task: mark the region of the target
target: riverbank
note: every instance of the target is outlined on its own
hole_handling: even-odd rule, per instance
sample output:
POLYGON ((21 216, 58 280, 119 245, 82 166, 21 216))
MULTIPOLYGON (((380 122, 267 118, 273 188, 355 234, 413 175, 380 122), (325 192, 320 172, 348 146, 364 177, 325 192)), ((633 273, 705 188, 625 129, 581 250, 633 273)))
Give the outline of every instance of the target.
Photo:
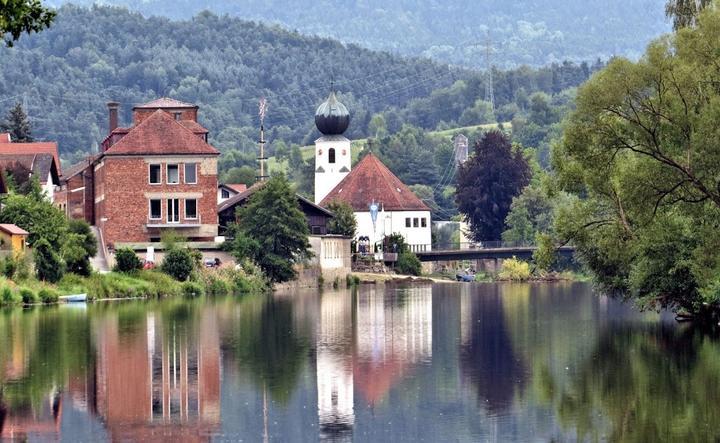
POLYGON ((142 270, 130 273, 113 272, 101 274, 96 273, 86 277, 68 273, 56 284, 45 283, 33 278, 14 280, 0 277, 0 306, 44 304, 51 304, 59 302, 61 296, 79 294, 86 294, 89 300, 158 298, 182 296, 189 296, 242 294, 266 291, 269 286, 262 275, 244 269, 226 268, 222 269, 203 269, 195 270, 187 281, 177 281, 168 275, 156 270, 142 270))

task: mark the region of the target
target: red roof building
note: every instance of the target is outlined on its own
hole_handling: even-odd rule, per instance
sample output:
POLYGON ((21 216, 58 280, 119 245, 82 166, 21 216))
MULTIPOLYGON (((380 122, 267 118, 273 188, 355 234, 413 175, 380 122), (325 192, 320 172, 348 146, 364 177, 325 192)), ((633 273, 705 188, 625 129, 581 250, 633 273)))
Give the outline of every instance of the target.
POLYGON ((322 200, 319 205, 325 207, 335 200, 347 203, 353 208, 358 223, 357 236, 374 243, 380 243, 385 236, 397 233, 402 235, 413 251, 425 251, 431 249, 431 223, 430 208, 420 199, 370 151, 322 200), (374 203, 378 209, 373 222, 373 214, 370 208, 374 203))
POLYGON ((163 98, 133 107, 133 124, 127 128, 118 126, 119 103, 109 102, 109 135, 101 142, 102 152, 71 168, 63 178, 63 189, 67 196, 66 214, 75 218, 83 218, 99 228, 103 241, 107 244, 128 243, 141 243, 158 241, 164 230, 176 230, 191 241, 212 241, 217 234, 218 225, 217 204, 217 158, 220 153, 207 142, 208 131, 197 122, 198 107, 169 98, 163 98))
MULTIPOLYGON (((11 168, 14 172, 25 170, 28 176, 21 179, 25 180, 32 176, 37 177, 43 190, 50 201, 54 201, 55 188, 59 185, 59 177, 61 169, 58 151, 58 146, 56 142, 13 142, 10 133, 0 133, 0 168, 6 171, 11 168)), ((0 191, 7 192, 2 183, 0 191)))

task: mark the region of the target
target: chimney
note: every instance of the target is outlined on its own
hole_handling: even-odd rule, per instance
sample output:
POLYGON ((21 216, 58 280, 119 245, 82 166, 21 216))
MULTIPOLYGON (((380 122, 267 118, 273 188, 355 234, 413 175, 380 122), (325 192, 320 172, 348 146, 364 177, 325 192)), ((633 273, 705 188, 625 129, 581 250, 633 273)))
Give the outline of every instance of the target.
POLYGON ((108 102, 107 105, 109 113, 109 134, 118 127, 118 117, 119 103, 115 102, 108 102))

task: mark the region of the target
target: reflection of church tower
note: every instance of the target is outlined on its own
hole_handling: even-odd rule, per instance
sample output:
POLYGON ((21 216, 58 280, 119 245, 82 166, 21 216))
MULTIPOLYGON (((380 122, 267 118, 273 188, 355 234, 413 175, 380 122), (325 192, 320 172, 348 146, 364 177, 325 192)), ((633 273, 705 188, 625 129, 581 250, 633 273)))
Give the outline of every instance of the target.
POLYGON ((323 295, 321 299, 321 315, 317 346, 317 374, 318 410, 320 429, 320 439, 324 441, 352 441, 352 435, 354 423, 353 373, 350 348, 352 341, 352 297, 345 293, 323 295))
POLYGON ((347 108, 337 99, 333 90, 327 100, 317 108, 315 116, 316 127, 324 135, 315 141, 315 203, 319 203, 351 170, 351 141, 342 135, 349 126, 350 118, 347 108))

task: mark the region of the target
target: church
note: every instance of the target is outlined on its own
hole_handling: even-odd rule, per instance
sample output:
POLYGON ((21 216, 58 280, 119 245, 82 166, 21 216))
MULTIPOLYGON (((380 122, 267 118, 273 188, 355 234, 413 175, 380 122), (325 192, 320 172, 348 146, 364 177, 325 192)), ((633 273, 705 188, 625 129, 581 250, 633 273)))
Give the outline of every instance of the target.
POLYGON ((367 153, 353 169, 352 164, 351 142, 343 135, 350 123, 350 115, 347 109, 337 98, 333 90, 327 100, 318 107, 315 116, 316 127, 323 134, 315 143, 315 202, 324 207, 334 201, 346 202, 353 208, 357 224, 356 239, 367 238, 371 244, 382 243, 384 237, 396 233, 402 235, 406 242, 414 252, 431 250, 431 209, 421 200, 371 152, 367 153))

